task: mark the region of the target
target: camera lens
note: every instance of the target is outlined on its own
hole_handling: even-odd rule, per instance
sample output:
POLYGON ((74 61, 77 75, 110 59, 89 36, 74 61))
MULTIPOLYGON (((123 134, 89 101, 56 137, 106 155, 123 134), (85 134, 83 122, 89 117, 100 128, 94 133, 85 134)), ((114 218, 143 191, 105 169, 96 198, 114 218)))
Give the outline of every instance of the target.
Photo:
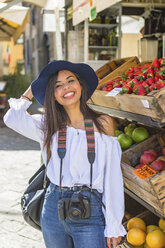
POLYGON ((69 212, 68 214, 68 218, 69 216, 70 220, 75 221, 77 221, 81 219, 82 217, 82 212, 83 212, 81 208, 77 208, 72 206, 72 207, 69 212))

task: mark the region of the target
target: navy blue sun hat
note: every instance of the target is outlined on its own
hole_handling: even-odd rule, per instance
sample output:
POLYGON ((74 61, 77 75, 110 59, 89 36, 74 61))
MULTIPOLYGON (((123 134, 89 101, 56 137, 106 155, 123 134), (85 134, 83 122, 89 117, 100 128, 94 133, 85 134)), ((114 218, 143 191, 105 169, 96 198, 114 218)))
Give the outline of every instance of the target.
POLYGON ((89 65, 82 63, 73 63, 68 61, 62 60, 53 60, 42 69, 37 79, 32 82, 31 87, 33 95, 36 99, 41 105, 44 105, 44 102, 46 87, 47 82, 50 76, 55 73, 62 70, 68 70, 79 75, 83 82, 87 88, 87 95, 88 99, 89 99, 97 87, 98 83, 98 79, 95 72, 89 65))

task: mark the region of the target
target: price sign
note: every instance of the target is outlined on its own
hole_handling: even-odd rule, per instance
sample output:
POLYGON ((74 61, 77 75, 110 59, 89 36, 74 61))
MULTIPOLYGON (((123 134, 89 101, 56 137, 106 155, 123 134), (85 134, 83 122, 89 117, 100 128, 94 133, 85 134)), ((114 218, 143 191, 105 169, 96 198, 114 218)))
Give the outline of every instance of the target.
POLYGON ((121 92, 122 88, 115 88, 112 90, 107 94, 105 95, 108 96, 115 96, 121 92))
POLYGON ((143 179, 143 180, 156 174, 156 171, 151 169, 148 165, 144 165, 144 166, 138 169, 136 169, 132 172, 140 178, 143 179))

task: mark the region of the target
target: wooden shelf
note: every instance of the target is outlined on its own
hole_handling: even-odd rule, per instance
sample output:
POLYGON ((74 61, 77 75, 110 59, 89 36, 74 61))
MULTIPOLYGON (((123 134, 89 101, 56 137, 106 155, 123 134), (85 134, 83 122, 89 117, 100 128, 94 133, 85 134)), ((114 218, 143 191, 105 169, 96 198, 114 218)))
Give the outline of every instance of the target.
POLYGON ((151 3, 152 4, 155 6, 153 7, 161 8, 165 8, 165 4, 163 3, 154 3, 152 1, 144 3, 140 3, 139 1, 135 2, 123 2, 122 1, 121 6, 126 7, 131 7, 138 8, 136 7, 142 8, 151 7, 151 3))
POLYGON ((124 187, 124 192, 132 198, 134 199, 146 208, 151 212, 153 213, 160 218, 163 218, 164 220, 164 216, 163 216, 154 209, 156 208, 154 208, 145 201, 143 200, 131 191, 129 189, 125 188, 124 187))
POLYGON ((117 49, 117 46, 88 46, 89 49, 117 49))
MULTIPOLYGON (((130 112, 121 111, 113 109, 106 107, 98 106, 91 103, 88 103, 88 106, 93 109, 99 112, 111 115, 111 116, 120 118, 127 119, 131 121, 136 121, 144 125, 145 124, 149 126, 156 127, 160 129, 165 125, 165 123, 163 124, 158 123, 152 120, 150 117, 138 114, 128 113, 130 112)), ((138 202, 147 209, 154 214, 160 218, 163 218, 164 220, 164 215, 162 215, 160 211, 159 213, 156 208, 148 203, 139 196, 127 188, 125 187, 124 189, 125 193, 138 202)))
POLYGON ((88 104, 91 108, 99 112, 100 112, 111 115, 112 116, 121 118, 130 120, 131 121, 136 121, 142 124, 145 124, 149 126, 153 126, 156 127, 161 128, 165 126, 165 123, 159 123, 151 119, 150 117, 138 114, 136 114, 129 112, 117 110, 106 107, 104 107, 92 104, 88 104))
POLYGON ((116 24, 101 24, 93 23, 89 23, 88 26, 94 28, 105 28, 112 29, 118 26, 117 22, 116 24))

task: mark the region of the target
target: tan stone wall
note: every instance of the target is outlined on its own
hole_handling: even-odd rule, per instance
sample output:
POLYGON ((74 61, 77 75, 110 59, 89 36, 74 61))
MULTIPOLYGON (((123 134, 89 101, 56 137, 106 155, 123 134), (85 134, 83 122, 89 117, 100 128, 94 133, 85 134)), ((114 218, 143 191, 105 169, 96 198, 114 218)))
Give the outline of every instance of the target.
POLYGON ((3 65, 3 74, 14 73, 16 66, 18 60, 22 61, 24 59, 23 54, 23 44, 17 44, 15 45, 12 41, 10 42, 4 42, 2 43, 3 49, 2 55, 3 65), (7 58, 7 47, 9 44, 10 58, 10 62, 8 65, 7 58))
POLYGON ((140 34, 122 34, 121 43, 121 58, 125 57, 138 56, 140 60, 141 58, 141 51, 140 40, 142 37, 142 35, 140 34))

